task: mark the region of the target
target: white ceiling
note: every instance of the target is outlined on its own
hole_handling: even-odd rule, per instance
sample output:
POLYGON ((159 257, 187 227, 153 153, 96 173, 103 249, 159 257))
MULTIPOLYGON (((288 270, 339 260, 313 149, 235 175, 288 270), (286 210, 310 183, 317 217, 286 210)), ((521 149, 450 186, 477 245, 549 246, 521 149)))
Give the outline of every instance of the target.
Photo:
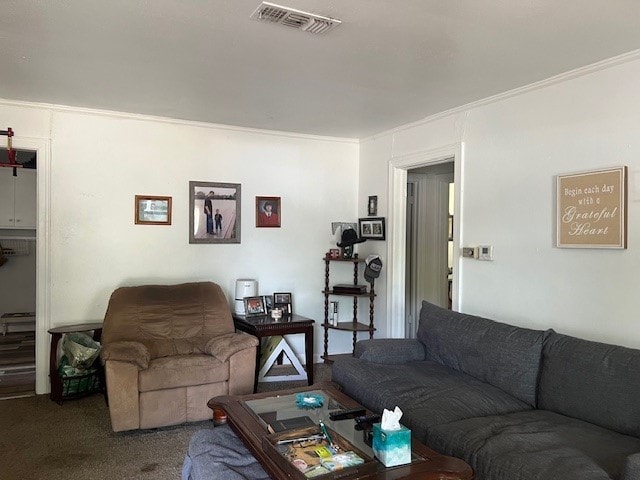
POLYGON ((640 48, 640 0, 271 0, 276 3, 342 20, 340 27, 320 36, 248 19, 261 0, 1 0, 0 5, 0 98, 113 110, 248 127, 359 139, 452 108, 640 48))

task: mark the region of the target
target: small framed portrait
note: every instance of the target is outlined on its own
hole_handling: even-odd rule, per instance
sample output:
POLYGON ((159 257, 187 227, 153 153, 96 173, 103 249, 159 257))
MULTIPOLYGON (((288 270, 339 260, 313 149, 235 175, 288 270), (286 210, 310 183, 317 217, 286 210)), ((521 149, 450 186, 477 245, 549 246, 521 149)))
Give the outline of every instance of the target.
POLYGON ((360 218, 359 221, 360 238, 363 238, 369 240, 385 240, 386 236, 385 229, 385 217, 378 217, 376 218, 360 218))
POLYGON ((369 196, 368 199, 368 214, 369 216, 373 216, 377 215, 377 207, 378 197, 376 196, 369 196))
POLYGON ((135 195, 135 224, 148 225, 171 225, 172 203, 172 197, 161 196, 135 195))
POLYGON ((190 211, 189 220, 189 244, 210 243, 240 243, 241 233, 241 185, 232 183, 189 181, 189 192, 190 211))
POLYGON ((341 250, 332 248, 332 249, 329 250, 329 257, 333 259, 336 259, 340 257, 340 251, 341 250))
POLYGON ((243 301, 245 309, 245 316, 247 317, 258 316, 262 316, 267 314, 266 310, 263 296, 254 296, 252 297, 244 297, 243 301))
POLYGON ((265 310, 266 308, 267 314, 273 307, 273 295, 265 295, 264 298, 265 310))
POLYGON ((256 227, 273 227, 277 228, 281 227, 281 197, 260 197, 256 196, 256 227))
POLYGON ((273 293, 273 306, 277 308, 283 308, 283 313, 288 314, 292 313, 292 293, 273 293))

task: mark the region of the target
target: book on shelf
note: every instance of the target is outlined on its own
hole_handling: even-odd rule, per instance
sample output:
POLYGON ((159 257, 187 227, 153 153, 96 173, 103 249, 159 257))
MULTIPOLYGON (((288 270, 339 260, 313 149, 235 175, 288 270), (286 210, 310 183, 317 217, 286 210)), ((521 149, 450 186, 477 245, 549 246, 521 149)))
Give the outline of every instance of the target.
POLYGON ((367 292, 367 285, 341 284, 337 284, 332 287, 335 294, 336 293, 360 294, 363 294, 367 292))
POLYGON ((338 322, 338 302, 336 301, 331 301, 329 305, 328 316, 328 323, 333 326, 337 326, 338 322))

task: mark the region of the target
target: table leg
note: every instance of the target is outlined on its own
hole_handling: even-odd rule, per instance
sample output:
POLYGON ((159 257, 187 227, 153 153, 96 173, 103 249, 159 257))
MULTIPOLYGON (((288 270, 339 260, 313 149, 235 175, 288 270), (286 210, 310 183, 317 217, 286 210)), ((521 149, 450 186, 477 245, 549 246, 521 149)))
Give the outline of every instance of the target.
POLYGON ((307 372, 308 385, 312 385, 314 380, 313 375, 314 365, 313 361, 314 339, 314 326, 310 325, 305 333, 305 351, 306 361, 305 368, 307 372))
POLYGON ((256 350, 256 362, 254 376, 254 382, 253 393, 257 393, 258 384, 258 380, 260 367, 261 353, 262 343, 262 339, 263 338, 259 337, 258 338, 259 343, 256 350))

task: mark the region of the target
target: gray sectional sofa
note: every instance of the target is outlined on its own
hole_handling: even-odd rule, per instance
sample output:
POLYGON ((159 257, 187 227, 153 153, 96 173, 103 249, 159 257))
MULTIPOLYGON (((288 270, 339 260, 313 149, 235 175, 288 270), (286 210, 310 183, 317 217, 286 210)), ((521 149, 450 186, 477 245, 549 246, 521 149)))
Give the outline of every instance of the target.
POLYGON ((345 392, 376 413, 398 405, 404 412, 402 423, 411 429, 416 437, 437 451, 463 459, 474 468, 478 480, 640 480, 640 350, 587 341, 553 332, 521 328, 470 315, 457 313, 423 302, 417 339, 376 339, 357 342, 353 358, 338 359, 333 366, 333 381, 341 385, 345 392))

